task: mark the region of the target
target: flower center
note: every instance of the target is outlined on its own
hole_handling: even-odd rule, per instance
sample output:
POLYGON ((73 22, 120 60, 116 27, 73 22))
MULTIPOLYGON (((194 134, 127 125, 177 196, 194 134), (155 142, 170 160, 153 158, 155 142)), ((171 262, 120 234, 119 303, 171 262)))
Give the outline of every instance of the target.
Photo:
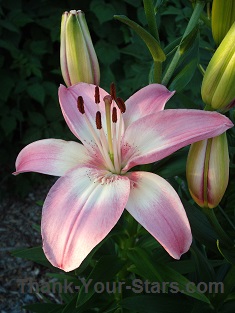
POLYGON ((103 99, 103 103, 101 103, 100 98, 99 86, 95 86, 95 93, 94 95, 95 103, 97 106, 97 110, 95 118, 96 129, 98 130, 98 134, 97 132, 88 118, 85 112, 83 96, 78 96, 77 102, 77 106, 79 111, 83 115, 103 158, 107 167, 111 172, 120 174, 121 170, 121 142, 122 130, 124 126, 123 121, 121 114, 125 112, 126 109, 124 101, 120 98, 116 96, 116 88, 113 82, 110 87, 110 95, 106 95, 103 99), (101 115, 100 104, 105 106, 105 110, 104 116, 101 115), (102 121, 106 123, 106 129, 104 130, 102 125, 102 121))

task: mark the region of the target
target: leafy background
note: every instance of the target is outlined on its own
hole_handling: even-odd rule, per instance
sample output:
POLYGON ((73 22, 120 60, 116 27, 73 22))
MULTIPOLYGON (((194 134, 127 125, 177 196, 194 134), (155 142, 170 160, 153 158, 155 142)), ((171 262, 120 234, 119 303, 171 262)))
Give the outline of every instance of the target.
MULTIPOLYGON (((35 174, 26 174, 13 177, 14 163, 18 152, 27 144, 38 139, 49 138, 75 139, 66 126, 59 108, 57 93, 59 84, 63 83, 60 71, 59 56, 60 42, 59 44, 61 14, 66 10, 79 9, 84 10, 101 68, 101 86, 107 91, 112 80, 117 84, 118 94, 125 99, 138 89, 148 84, 152 65, 151 56, 142 41, 128 27, 113 19, 113 14, 124 14, 147 29, 142 0, 106 0, 77 1, 51 0, 29 1, 0 0, 0 72, 1 90, 0 94, 1 196, 25 197, 32 188, 46 183, 46 176, 35 174)), ((79 275, 99 281, 125 280, 128 285, 134 277, 152 281, 177 281, 183 291, 188 281, 201 282, 224 281, 225 293, 201 293, 196 290, 192 293, 136 294, 126 291, 122 295, 86 293, 82 290, 77 294, 62 294, 62 304, 47 303, 27 306, 33 312, 183 312, 234 312, 235 304, 235 292, 234 288, 235 274, 235 251, 216 245, 218 237, 208 219, 191 199, 187 187, 185 176, 185 165, 188 147, 153 165, 153 171, 167 179, 178 192, 184 204, 192 227, 194 242, 190 252, 184 255, 180 261, 173 261, 156 241, 133 221, 128 214, 124 214, 112 232, 88 257, 81 268, 67 275, 53 268, 51 276, 59 280, 68 279, 76 285, 80 283, 77 278, 79 275), (133 239, 139 237, 139 241, 133 246, 133 239)), ((201 19, 193 42, 182 57, 174 76, 167 87, 178 92, 166 106, 173 108, 203 108, 200 92, 202 77, 198 63, 205 69, 215 49, 206 16, 201 19)), ((192 13, 192 3, 187 0, 159 0, 155 2, 158 9, 157 21, 162 45, 168 57, 164 65, 164 71, 182 35, 192 13)), ((230 158, 230 182, 225 195, 217 212, 218 218, 230 237, 234 238, 235 232, 229 221, 235 222, 234 174, 235 170, 235 135, 234 128, 228 131, 230 158)), ((42 252, 41 246, 27 250, 14 252, 16 256, 28 258, 45 266, 49 265, 42 252)), ((234 109, 227 113, 234 123, 234 109)))

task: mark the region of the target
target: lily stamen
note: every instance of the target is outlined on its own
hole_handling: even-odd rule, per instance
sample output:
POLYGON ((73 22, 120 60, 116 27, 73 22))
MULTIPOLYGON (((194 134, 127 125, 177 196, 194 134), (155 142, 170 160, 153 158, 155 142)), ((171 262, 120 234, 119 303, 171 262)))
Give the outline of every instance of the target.
POLYGON ((110 94, 113 100, 116 100, 116 88, 114 83, 112 82, 110 86, 110 94))
POLYGON ((95 88, 95 97, 94 95, 95 99, 95 103, 98 104, 100 103, 100 97, 99 88, 97 85, 95 88))
POLYGON ((112 140, 111 123, 111 114, 110 110, 112 102, 112 100, 111 96, 107 95, 108 96, 105 96, 103 100, 104 100, 105 104, 105 113, 106 117, 107 133, 108 139, 109 153, 112 160, 113 157, 113 145, 112 140))
POLYGON ((116 102, 119 109, 120 109, 121 113, 125 113, 126 109, 125 103, 122 98, 118 97, 117 99, 116 97, 116 102))
MULTIPOLYGON (((84 103, 84 101, 82 97, 80 95, 77 100, 77 106, 80 113, 83 114, 83 115, 91 133, 92 133, 94 139, 105 161, 110 168, 110 170, 114 172, 115 170, 113 165, 110 159, 106 148, 104 142, 105 144, 105 141, 99 138, 96 133, 92 125, 85 112, 84 103)), ((101 128, 100 130, 102 131, 101 117, 101 113, 100 116, 100 122, 99 126, 101 126, 101 128)))
POLYGON ((112 114, 112 119, 113 125, 112 123, 113 139, 113 146, 117 148, 115 149, 114 150, 114 166, 118 173, 121 169, 120 158, 120 152, 118 148, 117 141, 117 134, 116 130, 117 120, 117 111, 116 107, 113 107, 112 114))

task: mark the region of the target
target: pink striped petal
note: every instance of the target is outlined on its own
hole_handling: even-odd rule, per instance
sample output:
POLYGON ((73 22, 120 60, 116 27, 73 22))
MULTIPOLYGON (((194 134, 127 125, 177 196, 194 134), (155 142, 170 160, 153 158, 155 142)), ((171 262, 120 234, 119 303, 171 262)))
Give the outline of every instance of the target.
POLYGON ((17 174, 25 172, 37 172, 50 175, 61 176, 65 174, 69 170, 79 165, 92 163, 93 161, 87 152, 88 152, 83 145, 72 141, 67 142, 62 140, 56 139, 46 139, 44 140, 40 140, 32 143, 23 148, 19 154, 16 160, 16 172, 13 174, 17 174))
POLYGON ((132 167, 139 164, 145 164, 154 162, 164 158, 179 149, 194 142, 213 137, 222 133, 233 126, 232 122, 225 116, 215 112, 209 112, 197 110, 188 110, 179 109, 175 110, 167 110, 161 111, 156 114, 149 115, 136 121, 127 128, 122 141, 122 157, 123 173, 132 167))
POLYGON ((101 88, 99 88, 100 92, 100 98, 102 102, 102 105, 96 105, 94 97, 95 93, 95 85, 83 83, 79 83, 67 88, 60 84, 59 91, 59 99, 61 107, 62 112, 67 124, 71 131, 77 138, 81 140, 84 145, 95 145, 92 133, 86 122, 84 115, 80 113, 77 107, 77 100, 78 96, 82 96, 84 100, 84 106, 86 115, 92 126, 95 133, 98 134, 96 127, 95 119, 97 110, 101 111, 101 114, 104 115, 105 109, 103 103, 103 98, 108 94, 101 88))
POLYGON ((175 92, 170 92, 165 86, 158 84, 151 84, 141 89, 131 96, 126 102, 126 111, 124 115, 123 113, 123 117, 125 124, 126 129, 131 123, 147 115, 155 113, 164 109, 166 102, 173 96, 175 92))
POLYGON ((171 185, 165 180, 159 176, 152 173, 144 172, 132 172, 127 174, 131 182, 131 186, 129 199, 126 208, 129 212, 153 237, 157 239, 167 252, 175 259, 179 259, 182 254, 188 251, 192 241, 192 237, 189 222, 182 204, 178 195, 171 185))
POLYGON ((46 256, 53 265, 66 271, 70 271, 78 267, 93 248, 107 235, 117 222, 123 211, 128 199, 130 188, 130 182, 127 177, 112 174, 106 171, 101 171, 85 167, 72 170, 63 177, 59 179, 51 189, 45 201, 42 214, 42 227, 43 248, 46 256))

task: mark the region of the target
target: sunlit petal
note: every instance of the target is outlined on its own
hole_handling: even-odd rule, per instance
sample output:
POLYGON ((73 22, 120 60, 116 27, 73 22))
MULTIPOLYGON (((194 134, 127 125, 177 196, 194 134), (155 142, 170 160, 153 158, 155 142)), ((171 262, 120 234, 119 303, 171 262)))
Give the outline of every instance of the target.
POLYGON ((62 176, 69 170, 79 165, 86 164, 95 164, 94 160, 88 153, 84 146, 78 143, 71 141, 65 141, 57 139, 46 139, 44 140, 40 140, 32 143, 23 148, 19 154, 16 160, 16 172, 13 174, 18 174, 24 172, 37 172, 50 175, 58 176, 62 176))
MULTIPOLYGON (((97 110, 101 111, 101 114, 104 115, 105 110, 104 105, 96 106, 94 97, 95 93, 95 85, 83 83, 79 83, 68 88, 62 85, 59 88, 59 99, 63 115, 69 127, 72 132, 77 138, 81 140, 84 145, 91 144, 95 144, 94 139, 89 127, 83 114, 80 113, 77 107, 77 100, 78 96, 82 96, 84 101, 84 105, 85 113, 88 119, 92 125, 94 130, 96 134, 98 133, 95 122, 95 118, 97 110)), ((100 97, 103 103, 103 98, 108 94, 101 88, 99 88, 100 92, 100 97)))
POLYGON ((129 212, 152 236, 156 238, 159 242, 172 257, 178 260, 182 254, 188 251, 192 241, 192 237, 189 223, 184 209, 179 197, 176 192, 166 180, 152 173, 144 172, 132 172, 127 174, 131 182, 130 196, 126 208, 129 212))
POLYGON ((208 112, 197 110, 186 110, 179 109, 175 110, 166 110, 145 117, 136 121, 128 127, 124 135, 122 143, 122 156, 123 172, 138 164, 145 164, 154 162, 164 158, 179 149, 194 142, 216 136, 224 132, 233 126, 233 123, 226 117, 216 112, 208 112))
POLYGON ((57 181, 50 191, 44 204, 42 218, 42 226, 43 248, 46 256, 53 265, 66 271, 70 271, 78 267, 89 253, 110 231, 114 226, 120 217, 123 211, 128 199, 130 188, 130 182, 128 178, 124 176, 114 175, 106 171, 101 171, 89 168, 82 167, 71 171, 57 181))
POLYGON ((126 128, 132 123, 137 120, 147 115, 156 113, 164 109, 166 103, 174 94, 174 92, 170 92, 165 86, 158 84, 151 84, 141 89, 131 96, 126 102, 126 111, 123 115, 124 122, 126 128))

